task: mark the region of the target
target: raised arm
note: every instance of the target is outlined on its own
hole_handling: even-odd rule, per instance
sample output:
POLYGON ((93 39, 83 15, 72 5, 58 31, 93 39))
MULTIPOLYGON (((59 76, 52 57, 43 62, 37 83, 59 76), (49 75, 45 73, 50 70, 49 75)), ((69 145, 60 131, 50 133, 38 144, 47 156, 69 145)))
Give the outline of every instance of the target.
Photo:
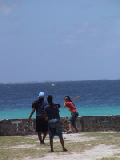
POLYGON ((71 101, 76 100, 81 97, 81 95, 79 96, 75 97, 77 98, 71 99, 73 100, 71 101))

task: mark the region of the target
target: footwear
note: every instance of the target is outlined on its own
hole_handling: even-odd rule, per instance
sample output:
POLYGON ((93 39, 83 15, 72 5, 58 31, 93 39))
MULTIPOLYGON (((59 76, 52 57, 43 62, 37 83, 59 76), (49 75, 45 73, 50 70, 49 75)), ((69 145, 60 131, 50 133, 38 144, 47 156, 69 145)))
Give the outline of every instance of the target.
POLYGON ((72 131, 68 131, 67 134, 73 133, 72 132, 72 131))
POLYGON ((64 147, 63 152, 66 152, 69 151, 65 148, 64 147))

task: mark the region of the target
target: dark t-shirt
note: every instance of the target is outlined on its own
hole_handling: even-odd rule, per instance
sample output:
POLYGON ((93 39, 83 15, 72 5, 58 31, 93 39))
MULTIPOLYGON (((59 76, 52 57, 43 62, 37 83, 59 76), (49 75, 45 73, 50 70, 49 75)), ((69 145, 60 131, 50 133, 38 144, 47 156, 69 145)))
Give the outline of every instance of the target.
POLYGON ((60 119, 58 106, 54 104, 48 104, 46 107, 45 105, 44 112, 47 113, 48 117, 48 120, 55 119, 60 119))
POLYGON ((32 103, 32 108, 35 108, 36 110, 36 117, 39 117, 44 118, 44 108, 47 104, 46 101, 45 103, 43 99, 43 101, 39 100, 36 100, 36 101, 32 103))

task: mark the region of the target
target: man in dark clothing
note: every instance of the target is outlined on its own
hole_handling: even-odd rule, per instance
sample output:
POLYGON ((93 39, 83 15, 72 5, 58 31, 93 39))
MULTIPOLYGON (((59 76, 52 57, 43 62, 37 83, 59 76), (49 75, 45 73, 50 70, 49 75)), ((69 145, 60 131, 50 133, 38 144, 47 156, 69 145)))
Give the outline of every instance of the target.
POLYGON ((32 103, 32 111, 29 117, 28 122, 29 123, 32 116, 36 109, 36 132, 38 133, 38 137, 40 141, 40 144, 44 144, 44 141, 46 136, 48 132, 48 121, 45 120, 44 113, 44 108, 47 104, 48 103, 44 102, 44 92, 40 92, 38 97, 39 99, 32 103), (42 134, 43 132, 43 136, 42 138, 42 134))
POLYGON ((60 123, 60 119, 58 106, 57 104, 53 104, 52 101, 52 97, 50 94, 47 98, 48 104, 49 105, 45 106, 44 111, 45 114, 43 115, 46 117, 48 117, 48 122, 49 136, 50 140, 51 152, 55 152, 53 150, 53 139, 55 135, 58 135, 60 139, 60 142, 62 146, 64 152, 68 150, 65 148, 64 147, 64 142, 61 128, 60 123))

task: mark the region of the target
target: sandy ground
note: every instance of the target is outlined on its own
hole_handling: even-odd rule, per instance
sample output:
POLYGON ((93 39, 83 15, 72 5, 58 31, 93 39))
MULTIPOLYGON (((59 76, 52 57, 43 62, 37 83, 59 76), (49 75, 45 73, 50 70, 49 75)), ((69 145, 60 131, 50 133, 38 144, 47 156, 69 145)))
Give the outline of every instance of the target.
MULTIPOLYGON (((109 145, 101 144, 97 146, 96 146, 90 150, 85 150, 84 152, 78 153, 74 153, 76 152, 69 154, 64 152, 63 154, 57 155, 57 153, 56 152, 50 153, 48 153, 45 157, 39 158, 35 158, 33 159, 29 157, 26 157, 22 160, 46 160, 44 159, 53 160, 68 160, 66 159, 71 160, 93 160, 100 159, 104 157, 110 157, 114 155, 115 154, 120 153, 120 148, 114 148, 117 146, 113 145, 109 145)), ((81 135, 83 134, 79 134, 80 133, 76 134, 64 134, 64 139, 68 141, 68 142, 72 141, 73 142, 88 142, 92 140, 96 140, 95 139, 94 137, 88 137, 90 138, 83 136, 81 135)), ((14 149, 16 146, 16 148, 20 147, 18 148, 30 148, 34 146, 34 144, 32 145, 24 145, 14 146, 14 149)), ((59 141, 59 138, 54 138, 54 142, 57 141, 59 141)), ((89 143, 88 144, 89 146, 89 143)))
POLYGON ((27 157, 23 160, 46 160, 44 159, 48 160, 46 159, 51 160, 94 160, 99 159, 105 157, 110 157, 116 153, 119 153, 120 151, 120 149, 114 149, 115 146, 100 145, 98 146, 97 146, 91 150, 84 151, 83 153, 73 153, 69 155, 65 154, 67 155, 56 155, 55 153, 51 153, 44 157, 40 158, 32 159, 28 157, 27 157))

